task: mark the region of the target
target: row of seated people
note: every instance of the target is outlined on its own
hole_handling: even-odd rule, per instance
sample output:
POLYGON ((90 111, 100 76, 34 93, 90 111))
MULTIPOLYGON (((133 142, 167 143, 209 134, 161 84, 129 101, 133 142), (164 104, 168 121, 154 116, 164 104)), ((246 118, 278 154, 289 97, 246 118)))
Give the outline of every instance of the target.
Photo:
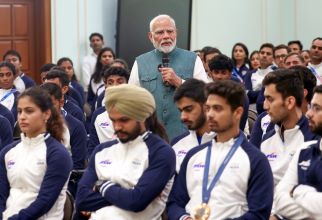
MULTIPOLYGON (((231 72, 233 79, 243 82, 247 90, 247 94, 250 104, 256 103, 256 110, 259 115, 263 111, 264 91, 261 85, 261 81, 266 73, 277 68, 288 68, 295 65, 307 65, 317 78, 320 84, 319 70, 313 64, 317 62, 314 57, 315 53, 318 48, 315 44, 320 40, 315 38, 312 42, 312 46, 309 52, 314 58, 304 62, 304 58, 300 55, 302 44, 296 41, 289 42, 289 46, 281 45, 274 47, 272 44, 266 43, 261 46, 258 53, 253 53, 248 59, 248 49, 244 44, 240 43, 235 44, 232 50, 232 54, 233 68, 231 72), (258 66, 248 63, 250 60, 258 60, 258 66), (289 53, 291 47, 293 52, 289 53)), ((102 105, 103 92, 105 88, 103 81, 102 72, 106 68, 115 60, 115 54, 111 48, 105 47, 98 52, 95 71, 91 78, 88 90, 89 94, 86 103, 89 103, 91 110, 86 112, 88 104, 83 108, 85 102, 84 90, 76 79, 72 60, 68 58, 64 57, 58 60, 57 65, 66 71, 68 76, 68 80, 63 79, 61 83, 65 97, 66 104, 65 109, 78 119, 84 122, 85 127, 88 133, 90 128, 91 114, 97 107, 102 105), (85 119, 83 109, 85 110, 85 119)), ((13 86, 8 85, 4 85, 1 91, 3 96, 0 104, 4 104, 7 108, 13 112, 14 119, 16 120, 16 108, 14 102, 17 96, 18 92, 35 84, 21 69, 21 55, 16 51, 10 50, 3 56, 3 60, 10 62, 15 65, 16 71, 13 86)), ((207 49, 201 57, 204 61, 205 69, 207 70, 211 80, 221 79, 221 74, 214 74, 213 71, 209 71, 209 58, 221 54, 220 50, 213 48, 207 49)), ((45 74, 55 65, 53 63, 45 66, 41 69, 41 78, 43 79, 45 74)), ((127 69, 127 65, 124 61, 120 60, 112 64, 115 66, 121 66, 127 69)), ((240 128, 244 129, 244 124, 247 118, 246 114, 240 128)), ((12 124, 12 116, 7 118, 12 124)), ((246 130, 250 128, 245 124, 246 130)))
MULTIPOLYGON (((318 85, 321 84, 322 68, 321 70, 322 57, 320 47, 321 38, 313 39, 312 44, 309 50, 304 50, 300 41, 290 41, 287 46, 283 44, 275 46, 270 43, 265 43, 260 46, 259 50, 255 50, 249 55, 248 49, 246 45, 242 43, 237 43, 233 46, 231 54, 233 65, 233 76, 242 81, 245 85, 250 104, 256 103, 256 110, 258 114, 262 113, 264 111, 263 106, 264 97, 263 96, 263 88, 261 82, 266 74, 278 68, 289 68, 296 65, 307 66, 312 72, 316 76, 318 85)), ((212 58, 222 53, 217 48, 209 47, 205 47, 199 51, 200 57, 203 61, 205 69, 210 75, 211 73, 209 70, 209 63, 212 58)))
MULTIPOLYGON (((72 60, 66 57, 64 57, 58 60, 57 65, 49 63, 44 65, 40 70, 42 83, 44 83, 46 74, 49 70, 59 68, 65 71, 67 75, 62 75, 56 72, 56 74, 51 73, 51 78, 46 80, 49 81, 54 82, 61 87, 63 93, 64 99, 63 107, 67 112, 82 122, 85 126, 87 133, 89 133, 90 126, 91 114, 95 109, 97 97, 104 91, 103 75, 101 71, 110 64, 113 66, 119 66, 127 68, 127 64, 124 60, 118 59, 114 60, 115 56, 113 50, 109 48, 103 48, 97 59, 98 64, 97 66, 98 72, 91 77, 95 81, 97 75, 99 75, 98 83, 96 85, 97 89, 96 94, 92 95, 92 98, 88 98, 86 102, 83 87, 79 84, 75 76, 72 60), (109 53, 113 54, 113 57, 107 61, 105 57, 109 55, 109 53), (91 103, 90 108, 86 103, 91 103), (109 63, 113 60, 113 64, 109 63)), ((30 87, 35 86, 35 83, 32 79, 22 72, 22 63, 20 53, 14 50, 8 50, 3 57, 4 62, 1 64, 0 91, 0 110, 1 116, 3 116, 10 122, 12 126, 15 126, 17 117, 16 106, 16 100, 19 93, 30 87), (11 111, 11 115, 8 111, 7 110, 11 111)), ((9 129, 7 134, 3 134, 0 147, 10 143, 11 137, 9 129)), ((3 122, 6 119, 0 118, 3 122)))
MULTIPOLYGON (((222 197, 233 189, 235 193, 234 199, 245 197, 246 201, 241 199, 240 207, 234 207, 237 215, 244 213, 250 216, 260 216, 265 219, 270 215, 273 197, 276 204, 273 210, 274 218, 288 217, 292 219, 297 217, 301 219, 310 218, 318 219, 321 214, 319 210, 317 190, 320 191, 321 181, 318 172, 320 165, 319 143, 313 140, 320 140, 318 127, 313 125, 312 119, 318 107, 317 97, 313 97, 312 102, 313 106, 307 114, 311 124, 310 129, 316 133, 308 132, 308 120, 304 117, 299 104, 304 98, 304 90, 299 68, 292 70, 278 70, 268 74, 264 79, 263 84, 266 89, 265 107, 271 117, 271 123, 275 125, 275 131, 267 131, 268 137, 263 137, 260 149, 266 156, 262 155, 255 146, 247 144, 244 134, 240 150, 236 152, 236 156, 231 158, 234 163, 227 168, 234 173, 232 169, 238 169, 243 168, 241 175, 232 175, 226 173, 213 191, 221 190, 222 197), (279 143, 278 138, 282 138, 286 145, 277 147, 273 155, 269 146, 279 143), (311 160, 312 166, 303 162, 311 160), (244 206, 252 208, 247 211, 244 206), (299 169, 298 174, 294 169, 299 169), (227 186, 235 187, 228 189, 227 186), (280 100, 287 102, 283 104, 280 100)), ((199 80, 191 79, 182 84, 176 92, 174 99, 178 108, 181 112, 181 118, 190 131, 181 135, 171 142, 175 154, 165 159, 170 163, 176 154, 176 169, 177 177, 170 195, 167 208, 170 219, 188 218, 194 213, 193 208, 197 205, 195 199, 200 197, 195 192, 201 189, 202 179, 196 171, 203 165, 193 166, 193 174, 186 176, 189 168, 187 164, 198 162, 210 142, 217 142, 213 140, 222 137, 224 130, 234 126, 238 131, 239 124, 233 120, 239 121, 242 114, 245 91, 237 82, 231 83, 225 79, 222 83, 207 84, 199 80), (206 96, 205 89, 209 89, 218 86, 217 94, 224 98, 223 87, 232 93, 234 88, 240 92, 237 99, 230 100, 230 93, 227 98, 227 102, 220 102, 220 98, 213 94, 206 96), (218 111, 219 103, 224 106, 225 112, 218 111), (214 118, 213 112, 218 112, 220 116, 214 118), (232 107, 238 99, 238 107, 232 107), (227 109, 227 103, 231 106, 231 110, 227 109)), ((115 211, 108 201, 122 208, 118 212, 121 217, 147 216, 156 211, 160 214, 164 206, 155 206, 156 210, 151 209, 148 202, 140 201, 149 207, 147 211, 136 198, 129 198, 118 193, 120 187, 114 183, 115 179, 96 183, 94 192, 88 181, 95 179, 92 172, 96 172, 115 161, 111 157, 108 161, 100 156, 113 152, 127 146, 128 136, 117 132, 117 137, 125 146, 115 141, 103 143, 95 149, 90 161, 89 168, 80 181, 79 189, 76 195, 76 207, 80 218, 91 215, 96 216, 105 216, 104 206, 111 211, 115 211), (127 207, 132 200, 138 202, 127 207), (123 200, 112 200, 119 197, 123 200)), ((120 90, 108 90, 109 99, 105 101, 108 111, 107 115, 118 130, 116 123, 123 123, 124 119, 109 106, 115 106, 115 100, 111 101, 111 96, 118 100, 129 96, 132 91, 121 96, 122 91, 126 91, 126 87, 117 86, 120 90)), ((49 91, 53 105, 59 106, 60 93, 54 101, 52 93, 59 90, 58 86, 52 83, 47 83, 41 86, 42 92, 49 91)), ((135 102, 131 107, 136 106, 136 111, 122 106, 128 114, 132 115, 134 111, 140 115, 145 113, 144 109, 135 102)), ((226 214, 225 210, 233 210, 228 201, 227 206, 218 207, 215 215, 222 216, 226 214)), ((201 208, 210 215, 209 210, 215 197, 211 196, 208 206, 198 208, 196 215, 203 215, 201 208)), ((19 113, 21 118, 25 111, 29 110, 23 106, 34 101, 22 102, 23 98, 19 98, 19 113)), ((7 160, 12 158, 12 149, 10 145, 1 152, 1 158, 5 155, 7 160)), ((136 187, 140 187, 141 193, 145 195, 150 185, 146 185, 147 175, 143 178, 146 184, 141 185, 140 180, 136 187)), ((4 209, 4 215, 8 216, 16 210, 11 207, 9 201, 7 209, 4 209)), ((28 208, 18 215, 28 214, 32 211, 38 215, 40 211, 28 208)), ((21 129, 27 134, 31 134, 26 128, 26 122, 20 121, 21 129)), ((146 125, 148 129, 164 138, 161 133, 146 125)), ((12 160, 9 165, 13 167, 17 161, 12 160)), ((22 136, 23 144, 32 143, 27 141, 22 136)), ((319 95, 321 91, 317 88, 314 95, 319 95)), ((147 134, 143 136, 149 140, 152 136, 147 134)), ((220 154, 220 148, 218 144, 218 149, 214 155, 220 154)), ((133 96, 125 102, 133 102, 133 96)), ((160 180, 164 181, 165 176, 159 176, 160 180)), ((150 155, 151 162, 156 159, 150 155)), ((67 170, 73 169, 71 164, 67 170)), ((151 104, 150 99, 145 105, 151 104)), ((161 184, 154 182, 154 186, 161 184)), ((162 200, 166 199, 162 193, 162 200)), ((63 163, 67 166, 67 160, 63 163)), ((128 172, 134 172, 131 168, 128 172)), ((56 111, 61 109, 56 107, 56 111)), ((169 174, 171 170, 167 169, 169 174)))
MULTIPOLYGON (((87 150, 88 152, 86 157, 88 158, 95 146, 105 141, 113 139, 115 136, 111 127, 111 122, 107 120, 105 108, 101 106, 104 101, 104 91, 98 97, 96 104, 97 110, 94 110, 92 119, 88 131, 89 135, 88 144, 84 135, 79 136, 79 134, 84 134, 84 126, 75 126, 76 130, 72 130, 71 134, 73 134, 70 143, 71 146, 87 146, 87 150)), ((67 120, 72 116, 80 121, 84 123, 84 114, 77 105, 75 100, 69 95, 68 91, 70 90, 69 83, 67 76, 63 71, 55 70, 46 75, 45 80, 47 82, 52 82, 57 84, 60 88, 63 94, 60 107, 62 108, 65 115, 68 115, 67 120)), ((232 75, 233 69, 231 60, 225 55, 216 56, 209 65, 210 69, 210 74, 213 80, 230 79, 237 81, 239 80, 232 75)), ((105 70, 103 78, 105 86, 116 84, 125 83, 128 81, 129 76, 127 70, 116 67, 105 70)), ((249 134, 251 130, 250 130, 247 119, 248 117, 248 110, 247 97, 244 108, 245 109, 240 128, 243 130, 249 130, 245 133, 249 134)), ((6 134, 3 142, 3 145, 10 143, 11 135, 6 134)), ((314 82, 311 76, 305 85, 312 88, 314 82)), ((251 140, 258 139, 259 141, 262 135, 255 134, 257 135, 251 135, 251 140)), ((304 109, 307 108, 307 103, 310 101, 308 100, 303 103, 304 109)), ((310 76, 313 74, 306 74, 303 76, 310 76)), ((10 116, 10 113, 3 108, 7 113, 10 116)), ((10 132, 10 128, 5 130, 10 132)), ((309 73, 309 69, 305 69, 309 73)), ((74 168, 78 169, 81 167, 76 167, 74 168)), ((259 132, 259 129, 255 130, 259 132)), ((10 117, 5 118, 10 119, 10 117)), ((257 147, 258 143, 256 143, 257 147)))

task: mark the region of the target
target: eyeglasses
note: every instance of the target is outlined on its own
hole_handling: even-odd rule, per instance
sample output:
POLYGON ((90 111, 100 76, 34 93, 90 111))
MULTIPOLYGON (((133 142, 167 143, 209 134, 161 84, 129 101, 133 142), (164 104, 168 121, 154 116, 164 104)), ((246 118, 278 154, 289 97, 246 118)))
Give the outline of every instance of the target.
POLYGON ((282 55, 276 55, 275 58, 277 59, 284 58, 288 55, 284 54, 280 54, 282 55))

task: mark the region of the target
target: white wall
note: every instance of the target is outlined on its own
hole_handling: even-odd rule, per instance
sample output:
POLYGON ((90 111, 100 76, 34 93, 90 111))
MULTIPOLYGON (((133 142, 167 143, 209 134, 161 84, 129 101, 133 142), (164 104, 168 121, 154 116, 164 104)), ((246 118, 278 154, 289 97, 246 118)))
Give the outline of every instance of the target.
POLYGON ((89 35, 93 32, 97 32, 102 33, 104 37, 105 45, 115 49, 116 20, 117 12, 117 0, 51 0, 52 24, 52 52, 53 62, 57 62, 58 59, 62 57, 68 57, 73 60, 76 74, 80 79, 81 68, 80 68, 83 57, 91 52, 91 48, 89 46, 89 35))
POLYGON ((275 45, 283 43, 287 44, 288 41, 297 39, 302 41, 304 48, 309 48, 312 39, 318 36, 322 36, 322 16, 321 11, 322 5, 322 1, 318 0, 224 0, 193 0, 191 47, 192 50, 199 49, 205 46, 213 46, 217 47, 224 53, 230 56, 232 47, 236 42, 242 42, 246 44, 250 52, 259 48, 262 43, 270 42, 275 45))
POLYGON ((322 1, 318 0, 296 0, 296 5, 294 19, 296 19, 296 24, 295 28, 296 34, 299 39, 306 39, 304 40, 303 41, 305 48, 309 48, 311 44, 312 39, 316 38, 317 37, 322 37, 322 1))

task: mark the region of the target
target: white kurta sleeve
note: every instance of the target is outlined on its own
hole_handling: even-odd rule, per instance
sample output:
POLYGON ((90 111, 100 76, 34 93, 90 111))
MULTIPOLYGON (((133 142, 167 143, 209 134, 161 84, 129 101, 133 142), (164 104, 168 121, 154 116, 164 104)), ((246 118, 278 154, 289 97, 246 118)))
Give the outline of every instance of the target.
POLYGON ((91 74, 92 74, 91 65, 90 61, 86 57, 83 59, 82 66, 82 74, 79 79, 80 79, 84 87, 87 91, 88 84, 89 85, 91 74))
POLYGON ((207 83, 209 82, 209 80, 206 73, 202 62, 199 56, 197 56, 196 59, 194 68, 193 77, 194 78, 201 80, 207 83))
POLYGON ((138 66, 137 61, 135 61, 132 68, 130 75, 129 81, 128 84, 133 84, 139 86, 140 86, 139 76, 138 71, 138 66))

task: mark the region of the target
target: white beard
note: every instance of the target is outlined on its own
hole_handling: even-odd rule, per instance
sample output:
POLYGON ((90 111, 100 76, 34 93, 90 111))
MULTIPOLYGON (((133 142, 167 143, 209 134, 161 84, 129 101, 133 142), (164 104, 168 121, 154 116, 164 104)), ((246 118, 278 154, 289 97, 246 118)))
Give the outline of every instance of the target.
POLYGON ((176 39, 173 41, 170 42, 172 43, 171 46, 162 46, 162 42, 163 43, 168 41, 161 41, 161 42, 159 45, 157 42, 156 43, 152 37, 152 42, 154 47, 158 50, 163 53, 170 53, 176 46, 176 39))

